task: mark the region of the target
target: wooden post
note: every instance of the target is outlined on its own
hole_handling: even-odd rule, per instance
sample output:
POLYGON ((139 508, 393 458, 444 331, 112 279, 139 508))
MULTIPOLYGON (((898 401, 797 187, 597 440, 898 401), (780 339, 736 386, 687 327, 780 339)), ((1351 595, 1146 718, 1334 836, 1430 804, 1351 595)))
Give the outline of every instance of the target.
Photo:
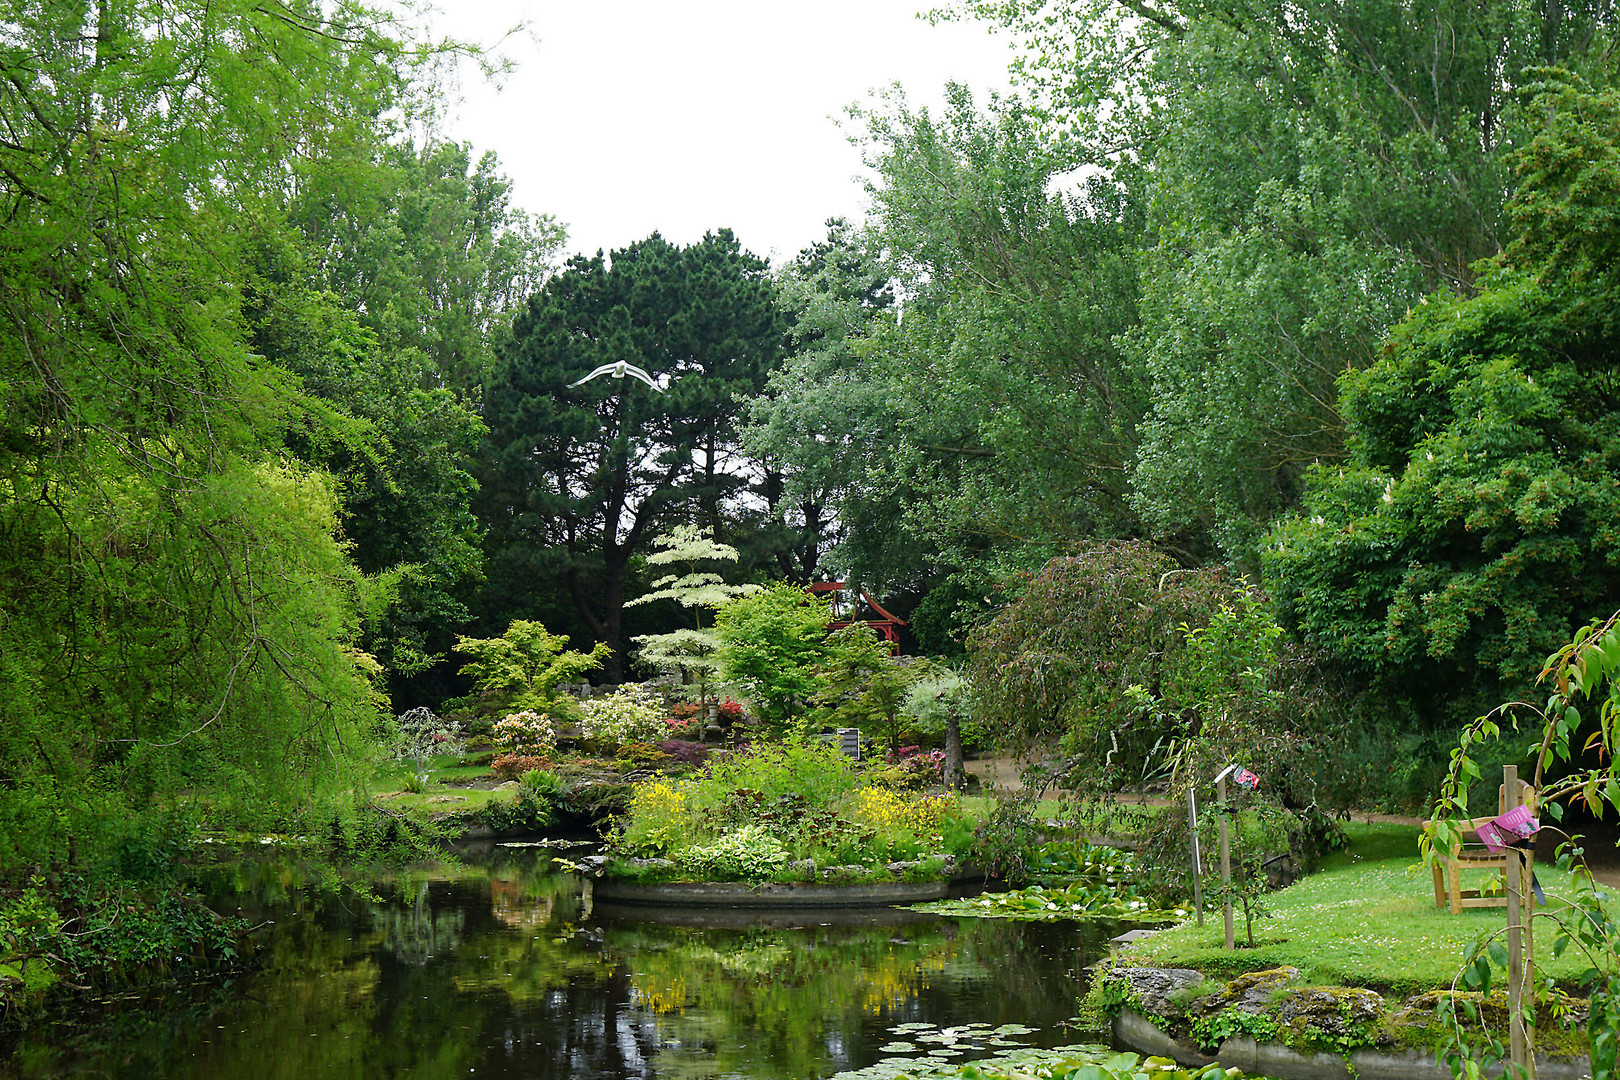
MULTIPOLYGON (((1534 1079, 1533 1028, 1527 1028, 1523 1015, 1524 997, 1531 964, 1525 950, 1524 903, 1523 891, 1525 862, 1523 850, 1509 846, 1505 876, 1507 910, 1509 1046, 1511 1063, 1516 1067, 1516 1075, 1534 1079)), ((1504 771, 1505 812, 1518 806, 1522 802, 1516 765, 1505 765, 1504 771)))
POLYGON ((1231 891, 1230 845, 1226 782, 1230 767, 1217 778, 1217 799, 1219 806, 1218 826, 1219 830, 1219 845, 1224 898, 1224 915, 1225 947, 1229 950, 1235 949, 1233 905, 1231 891))
POLYGON ((1199 927, 1203 927, 1203 920, 1201 878, 1202 872, 1201 857, 1197 819, 1196 795, 1194 789, 1189 786, 1188 795, 1188 812, 1189 838, 1196 923, 1199 927))

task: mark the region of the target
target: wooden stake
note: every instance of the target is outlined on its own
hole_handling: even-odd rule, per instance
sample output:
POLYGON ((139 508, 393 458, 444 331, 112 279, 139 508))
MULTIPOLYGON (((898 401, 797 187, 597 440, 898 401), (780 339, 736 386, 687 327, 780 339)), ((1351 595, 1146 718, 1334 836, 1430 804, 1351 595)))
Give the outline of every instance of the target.
POLYGON ((1235 949, 1233 906, 1231 890, 1230 842, 1228 820, 1226 778, 1230 768, 1217 779, 1217 799, 1219 806, 1219 844, 1224 897, 1224 913, 1225 947, 1229 950, 1235 949))
MULTIPOLYGON (((1507 911, 1509 1039, 1510 1061, 1516 1068, 1516 1075, 1534 1079, 1532 1031, 1527 1029, 1523 1014, 1526 977, 1530 972, 1524 946, 1526 937, 1523 926, 1525 865, 1523 850, 1510 846, 1505 870, 1507 911)), ((1516 765, 1505 765, 1504 770, 1505 811, 1517 807, 1522 802, 1516 765)))
POLYGON ((1196 922, 1199 927, 1203 926, 1204 919, 1202 907, 1202 898, 1201 879, 1202 871, 1197 819, 1196 793, 1190 786, 1188 792, 1188 812, 1189 838, 1196 922))

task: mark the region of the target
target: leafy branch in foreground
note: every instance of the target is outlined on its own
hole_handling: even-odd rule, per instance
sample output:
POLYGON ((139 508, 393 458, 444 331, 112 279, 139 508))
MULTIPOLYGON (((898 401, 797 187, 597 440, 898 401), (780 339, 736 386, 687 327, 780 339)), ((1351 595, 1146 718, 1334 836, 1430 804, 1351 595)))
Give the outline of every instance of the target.
MULTIPOLYGON (((1620 810, 1620 783, 1614 763, 1620 695, 1620 618, 1620 612, 1578 630, 1572 640, 1548 658, 1537 680, 1552 689, 1543 707, 1509 702, 1475 721, 1463 731, 1431 820, 1420 840, 1420 848, 1430 860, 1458 843, 1469 821, 1469 788, 1483 777, 1470 749, 1501 736, 1504 723, 1516 731, 1521 713, 1537 717, 1541 723, 1541 742, 1529 748, 1535 755, 1532 784, 1540 790, 1540 804, 1545 815, 1560 821, 1568 803, 1580 803, 1599 820, 1607 807, 1620 810), (1565 776, 1542 783, 1554 757, 1573 766, 1565 776), (1575 758, 1578 736, 1589 731, 1579 750, 1600 762, 1588 767, 1575 758)), ((1609 898, 1595 887, 1589 876, 1577 875, 1575 892, 1564 915, 1540 914, 1556 925, 1555 956, 1574 946, 1591 961, 1579 981, 1590 999, 1588 1026, 1594 1080, 1614 1077, 1620 1036, 1620 938, 1609 898)), ((1453 1013, 1455 1039, 1444 1053, 1456 1076, 1474 1076, 1503 1056, 1500 1040, 1488 1031, 1469 1033, 1453 1013)), ((1459 979, 1488 993, 1491 970, 1507 966, 1506 952, 1492 935, 1471 952, 1459 979)), ((1526 1000, 1526 1021, 1533 1021, 1534 1001, 1556 1004, 1555 991, 1545 979, 1526 1000)), ((1563 866, 1580 854, 1580 849, 1567 844, 1559 857, 1563 866)))

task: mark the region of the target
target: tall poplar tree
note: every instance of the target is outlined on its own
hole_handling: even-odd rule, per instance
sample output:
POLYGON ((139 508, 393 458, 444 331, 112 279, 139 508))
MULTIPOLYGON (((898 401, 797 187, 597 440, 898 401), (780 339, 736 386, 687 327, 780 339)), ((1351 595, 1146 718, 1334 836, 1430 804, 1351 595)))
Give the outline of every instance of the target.
POLYGON ((1510 185, 1506 156, 1527 137, 1527 118, 1514 96, 1538 64, 1602 73, 1611 67, 1617 17, 1614 5, 1505 0, 1405 0, 1390 4, 1346 4, 1317 0, 1281 6, 1248 1, 1211 5, 1175 0, 1038 0, 1030 3, 966 0, 959 7, 1011 30, 1024 46, 1016 75, 1042 119, 1042 130, 1073 167, 1098 170, 1126 184, 1147 214, 1140 258, 1142 326, 1121 340, 1128 364, 1147 375, 1150 396, 1131 473, 1132 502, 1150 533, 1201 555, 1254 565, 1266 523, 1297 506, 1311 463, 1341 459, 1346 428, 1336 403, 1339 374, 1373 364, 1384 335, 1423 295, 1440 286, 1466 295, 1476 287, 1473 265, 1504 245, 1503 204, 1510 185))

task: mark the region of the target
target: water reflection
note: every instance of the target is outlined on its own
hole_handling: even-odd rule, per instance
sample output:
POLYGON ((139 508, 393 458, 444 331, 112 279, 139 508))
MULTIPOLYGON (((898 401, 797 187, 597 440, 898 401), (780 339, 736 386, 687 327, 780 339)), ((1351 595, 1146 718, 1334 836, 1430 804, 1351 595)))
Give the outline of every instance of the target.
POLYGON ((636 1078, 809 1078, 872 1064, 899 1024, 1023 1023, 1038 1030, 1027 1041, 1048 1045, 1068 1041, 1060 1022, 1074 1014, 1081 968, 1106 940, 1105 928, 935 918, 888 912, 879 918, 775 918, 769 927, 751 915, 707 926, 641 911, 583 908, 575 881, 554 871, 544 850, 498 850, 472 857, 456 876, 426 875, 381 886, 375 904, 301 890, 287 868, 266 863, 233 870, 232 899, 253 919, 270 919, 265 969, 236 986, 203 988, 189 997, 111 1010, 91 1025, 31 1030, 6 1068, 5 1075, 207 1078, 413 1077, 636 1078))

